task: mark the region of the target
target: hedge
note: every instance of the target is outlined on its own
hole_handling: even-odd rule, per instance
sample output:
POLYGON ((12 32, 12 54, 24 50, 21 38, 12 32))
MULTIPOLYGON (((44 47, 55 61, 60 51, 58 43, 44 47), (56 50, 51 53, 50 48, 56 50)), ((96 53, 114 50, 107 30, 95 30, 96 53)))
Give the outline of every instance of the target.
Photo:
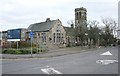
MULTIPOLYGON (((5 49, 7 50, 3 50, 2 53, 5 54, 30 54, 31 52, 31 50, 29 49, 5 49)), ((47 52, 48 50, 47 49, 37 50, 37 48, 33 48, 32 51, 33 54, 40 52, 47 52)))

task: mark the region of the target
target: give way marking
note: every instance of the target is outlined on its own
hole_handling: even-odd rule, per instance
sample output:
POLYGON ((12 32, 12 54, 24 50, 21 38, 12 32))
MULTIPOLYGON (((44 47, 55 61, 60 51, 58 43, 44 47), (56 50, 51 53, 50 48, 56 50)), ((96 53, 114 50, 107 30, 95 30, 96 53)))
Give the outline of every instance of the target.
POLYGON ((46 74, 63 74, 57 70, 53 69, 55 68, 49 68, 51 67, 47 66, 48 67, 40 70, 46 74))

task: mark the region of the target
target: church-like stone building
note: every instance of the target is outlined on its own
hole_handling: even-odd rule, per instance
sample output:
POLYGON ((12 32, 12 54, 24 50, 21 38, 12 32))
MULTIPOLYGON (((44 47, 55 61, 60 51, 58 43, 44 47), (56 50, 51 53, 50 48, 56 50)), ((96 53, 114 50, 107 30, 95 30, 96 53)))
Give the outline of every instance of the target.
POLYGON ((28 30, 31 30, 33 33, 33 41, 32 42, 37 45, 39 46, 37 47, 44 46, 45 46, 49 48, 52 48, 65 47, 66 39, 66 31, 65 31, 61 21, 59 19, 55 20, 50 20, 50 18, 47 18, 45 22, 43 22, 32 24, 28 27, 28 30))

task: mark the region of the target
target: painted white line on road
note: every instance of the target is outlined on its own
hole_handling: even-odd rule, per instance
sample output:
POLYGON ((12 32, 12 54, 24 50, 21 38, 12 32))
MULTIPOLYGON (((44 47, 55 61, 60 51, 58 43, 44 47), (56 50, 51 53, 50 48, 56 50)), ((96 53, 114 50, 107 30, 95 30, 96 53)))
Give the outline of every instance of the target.
POLYGON ((47 66, 48 67, 40 70, 46 74, 63 74, 57 70, 53 69, 55 68, 50 68, 47 66))
POLYGON ((106 65, 113 63, 117 63, 119 61, 117 60, 97 60, 96 63, 106 65))
POLYGON ((113 55, 109 52, 111 51, 108 51, 106 52, 99 55, 113 55))

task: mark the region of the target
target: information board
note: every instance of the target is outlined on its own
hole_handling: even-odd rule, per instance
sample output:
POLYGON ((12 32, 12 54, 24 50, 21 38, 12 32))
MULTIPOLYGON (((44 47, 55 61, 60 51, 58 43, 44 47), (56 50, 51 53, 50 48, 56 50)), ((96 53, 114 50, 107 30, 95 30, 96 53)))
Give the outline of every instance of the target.
POLYGON ((16 40, 21 39, 21 29, 11 29, 13 30, 8 30, 7 38, 10 40, 11 39, 18 39, 16 40))

